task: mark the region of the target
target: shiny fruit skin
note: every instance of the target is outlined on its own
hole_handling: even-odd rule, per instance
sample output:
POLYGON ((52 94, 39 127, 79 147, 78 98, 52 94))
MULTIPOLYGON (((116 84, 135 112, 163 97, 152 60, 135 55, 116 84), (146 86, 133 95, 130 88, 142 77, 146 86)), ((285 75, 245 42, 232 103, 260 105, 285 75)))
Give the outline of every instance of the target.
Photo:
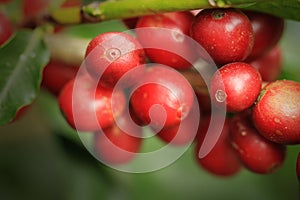
POLYGON ((113 90, 108 88, 96 87, 96 83, 86 74, 84 75, 78 76, 74 79, 70 80, 63 88, 58 98, 59 106, 66 119, 70 126, 79 131, 89 132, 94 131, 111 126, 113 123, 114 117, 118 117, 123 111, 125 107, 125 96, 123 91, 115 91, 116 100, 112 100, 113 90))
POLYGON ((232 118, 231 125, 231 138, 231 143, 236 151, 241 161, 246 168, 252 172, 256 173, 265 174, 273 173, 279 169, 282 165, 285 159, 286 151, 286 146, 272 142, 261 136, 254 126, 251 117, 251 111, 246 110, 246 112, 239 113, 232 118))
POLYGON ((137 118, 144 124, 149 124, 151 121, 151 126, 157 129, 178 124, 187 116, 193 104, 194 98, 194 92, 188 81, 177 71, 171 68, 159 65, 149 67, 143 75, 140 81, 131 92, 130 101, 131 107, 137 118))
MULTIPOLYGON (((90 41, 86 50, 85 60, 85 64, 89 73, 95 80, 99 81, 99 84, 105 87, 114 87, 119 80, 129 71, 135 68, 143 68, 145 63, 145 59, 146 59, 144 51, 138 41, 134 38, 128 34, 119 32, 107 32, 97 36, 90 41)), ((123 81, 122 85, 128 87, 134 84, 134 79, 140 76, 136 74, 129 77, 123 81)))
POLYGON ((233 62, 235 63, 230 63, 223 66, 214 74, 211 83, 211 88, 210 92, 212 101, 218 106, 222 107, 226 106, 228 112, 239 112, 245 110, 253 105, 257 98, 261 90, 262 84, 261 76, 257 70, 249 64, 242 62, 233 62))
POLYGON ((250 53, 252 49, 253 43, 253 33, 252 26, 247 16, 240 11, 236 9, 230 8, 220 9, 222 8, 214 8, 212 9, 205 9, 199 12, 196 17, 191 27, 190 32, 191 37, 199 43, 209 54, 217 65, 223 65, 232 62, 242 61, 246 59, 250 53))
POLYGON ((185 119, 183 119, 181 123, 174 126, 164 128, 158 131, 154 129, 153 130, 156 134, 156 136, 166 143, 175 146, 179 146, 191 144, 194 140, 197 134, 197 131, 199 120, 196 120, 200 118, 199 114, 200 112, 198 108, 199 107, 194 106, 191 110, 188 115, 185 119))
POLYGON ((42 85, 45 88, 49 91, 56 96, 58 96, 61 90, 64 86, 66 83, 75 78, 77 73, 80 67, 68 65, 60 62, 59 61, 51 60, 44 68, 43 72, 42 85))
POLYGON ((277 143, 286 144, 300 144, 300 83, 294 81, 288 80, 277 80, 266 85, 263 89, 257 102, 253 108, 253 114, 252 116, 254 124, 258 130, 263 136, 269 140, 277 143))
POLYGON ((247 15, 247 16, 252 24, 254 36, 254 41, 252 50, 250 54, 247 59, 248 60, 252 60, 256 58, 261 56, 273 48, 278 43, 282 36, 284 31, 284 19, 265 13, 253 11, 247 11, 249 10, 243 12, 247 15))
POLYGON ((233 147, 231 146, 229 138, 230 130, 230 120, 228 117, 225 121, 223 129, 221 134, 217 142, 213 148, 205 157, 201 158, 198 157, 198 153, 205 137, 210 137, 207 134, 208 127, 210 122, 210 118, 206 118, 202 125, 202 129, 199 129, 198 134, 198 138, 196 142, 196 147, 195 152, 196 156, 196 160, 199 166, 214 175, 227 177, 232 176, 238 173, 242 166, 233 147))
POLYGON ((196 61, 197 57, 192 45, 187 39, 189 32, 190 27, 193 20, 193 14, 187 11, 185 12, 174 12, 152 15, 145 16, 141 17, 137 23, 136 29, 137 38, 140 42, 145 48, 146 54, 151 61, 157 63, 166 65, 172 67, 176 69, 186 69, 191 67, 193 63, 189 63, 196 61))
POLYGON ((125 116, 121 115, 118 119, 118 123, 114 123, 112 126, 102 130, 101 132, 96 132, 94 139, 94 149, 97 157, 106 164, 113 165, 126 164, 134 158, 136 153, 140 150, 142 143, 142 131, 141 127, 135 126, 131 126, 131 123, 129 123, 125 116), (120 128, 125 126, 126 132, 120 128), (120 125, 121 127, 117 126, 120 125), (129 132, 126 131, 131 131, 129 132))
POLYGON ((258 70, 261 75, 262 79, 262 81, 269 82, 276 81, 278 78, 281 72, 282 68, 282 54, 281 50, 279 46, 275 46, 275 47, 263 55, 254 60, 248 63, 258 70))

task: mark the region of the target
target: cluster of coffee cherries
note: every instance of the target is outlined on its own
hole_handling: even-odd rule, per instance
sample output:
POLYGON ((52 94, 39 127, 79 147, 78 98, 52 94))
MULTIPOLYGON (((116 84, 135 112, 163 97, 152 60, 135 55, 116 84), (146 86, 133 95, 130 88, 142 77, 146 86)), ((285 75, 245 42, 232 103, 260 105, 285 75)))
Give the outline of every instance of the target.
MULTIPOLYGON (((278 80, 281 70, 282 57, 279 42, 284 30, 284 20, 268 14, 231 8, 215 8, 196 11, 164 13, 122 20, 131 30, 127 32, 109 32, 101 34, 91 40, 86 50, 85 59, 80 68, 64 65, 52 60, 44 69, 42 85, 57 95, 60 108, 70 126, 78 131, 93 134, 94 150, 99 159, 110 165, 118 165, 130 162, 141 149, 143 140, 143 126, 149 126, 153 131, 154 135, 167 144, 174 146, 193 144, 195 149, 195 159, 201 168, 213 174, 221 176, 231 176, 239 172, 243 167, 255 173, 265 174, 274 172, 281 167, 285 159, 287 145, 296 145, 300 143, 300 83, 289 80, 278 80), (213 137, 216 141, 206 156, 198 156, 203 143, 213 137), (210 73, 206 80, 196 67, 197 63, 206 63, 205 67, 210 73), (219 133, 212 134, 208 130, 210 126, 216 126, 221 124, 222 128, 219 133), (212 115, 212 109, 226 114, 225 119, 216 115, 212 115)), ((13 31, 6 17, 0 13, 0 25, 9 28, 1 29, 0 44, 4 43, 11 36, 13 31)), ((300 178, 300 156, 297 163, 297 173, 300 178)))
POLYGON ((123 20, 134 29, 130 32, 107 32, 94 37, 86 49, 85 60, 82 65, 83 71, 65 85, 59 95, 59 105, 67 120, 72 127, 79 131, 94 133, 94 150, 101 160, 111 164, 123 164, 131 161, 141 148, 143 139, 142 126, 149 126, 158 137, 167 144, 179 146, 195 142, 195 157, 199 166, 211 173, 222 176, 230 176, 236 174, 243 167, 255 173, 265 174, 274 172, 282 166, 286 155, 286 146, 300 143, 300 83, 289 80, 277 80, 281 70, 282 59, 279 44, 284 28, 284 20, 268 14, 231 8, 221 9, 216 8, 200 10, 196 15, 189 11, 158 14, 123 20), (215 64, 216 68, 208 79, 209 83, 204 85, 202 75, 192 66, 200 60, 215 64), (199 156, 199 151, 204 141, 217 135, 215 143, 206 156, 199 156), (216 124, 223 124, 220 133, 207 135, 209 126, 213 120, 216 124), (220 112, 226 112, 226 119, 211 114, 212 109, 216 109, 220 112), (193 43, 188 41, 194 41, 202 47, 199 51, 193 43), (196 125, 196 131, 190 129, 196 125))

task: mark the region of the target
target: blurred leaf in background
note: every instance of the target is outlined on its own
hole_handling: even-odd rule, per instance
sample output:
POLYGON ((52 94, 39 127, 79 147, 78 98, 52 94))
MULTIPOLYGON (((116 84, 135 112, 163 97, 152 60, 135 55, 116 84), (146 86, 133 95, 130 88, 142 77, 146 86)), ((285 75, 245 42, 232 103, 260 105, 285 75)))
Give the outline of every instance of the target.
POLYGON ((18 31, 9 43, 0 48, 0 54, 3 56, 0 61, 0 92, 0 125, 10 122, 16 114, 16 108, 20 108, 25 105, 29 105, 36 97, 39 90, 42 70, 49 60, 50 54, 43 40, 43 30, 37 29, 34 31, 18 31))

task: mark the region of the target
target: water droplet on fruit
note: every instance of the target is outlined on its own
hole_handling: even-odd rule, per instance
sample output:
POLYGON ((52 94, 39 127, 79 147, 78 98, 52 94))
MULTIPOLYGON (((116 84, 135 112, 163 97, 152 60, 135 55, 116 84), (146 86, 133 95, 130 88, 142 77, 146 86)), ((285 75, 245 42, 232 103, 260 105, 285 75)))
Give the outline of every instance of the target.
POLYGON ((274 120, 275 123, 281 124, 281 123, 280 119, 276 118, 274 120))
POLYGON ((217 90, 215 94, 215 97, 218 102, 224 102, 226 99, 226 93, 222 90, 217 90))
POLYGON ((107 50, 106 50, 105 54, 106 58, 110 61, 113 61, 117 59, 121 56, 121 51, 117 48, 111 48, 107 50))
POLYGON ((246 131, 242 131, 241 134, 241 136, 246 136, 247 134, 247 132, 246 131))

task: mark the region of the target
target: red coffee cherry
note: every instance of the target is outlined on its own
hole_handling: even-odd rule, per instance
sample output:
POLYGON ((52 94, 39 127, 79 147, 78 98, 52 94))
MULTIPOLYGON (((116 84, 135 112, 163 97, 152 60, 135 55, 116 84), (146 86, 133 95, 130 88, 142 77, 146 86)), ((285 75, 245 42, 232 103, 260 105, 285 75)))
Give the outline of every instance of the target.
POLYGON ((249 10, 243 12, 248 16, 248 17, 251 22, 253 28, 254 38, 254 42, 252 50, 247 60, 252 60, 256 58, 261 56, 270 50, 278 43, 282 36, 284 29, 284 20, 281 18, 265 13, 254 11, 247 11, 249 10))
POLYGON ((118 117, 123 111, 125 107, 125 96, 123 91, 115 91, 115 100, 112 99, 113 89, 105 88, 97 86, 97 83, 93 80, 86 74, 77 77, 66 84, 62 90, 58 98, 59 106, 67 121, 73 128, 79 131, 97 131, 101 128, 105 128, 111 126, 113 123, 114 117, 118 117))
POLYGON ((30 109, 32 104, 28 104, 30 105, 26 105, 20 108, 17 112, 15 116, 10 122, 11 123, 13 123, 19 120, 26 115, 26 114, 30 109))
POLYGON ((48 6, 50 5, 51 1, 49 0, 23 0, 23 6, 22 4, 23 13, 25 17, 26 18, 30 19, 31 18, 37 17, 37 16, 41 15, 46 12, 48 6))
POLYGON ((193 139, 197 136, 198 125, 200 117, 200 112, 198 108, 199 107, 194 106, 191 110, 188 115, 185 119, 183 119, 181 123, 174 126, 164 128, 160 130, 156 130, 155 128, 152 128, 155 133, 157 133, 156 136, 157 136, 163 141, 168 144, 176 146, 186 145, 189 144, 195 140, 193 139))
POLYGON ((146 122, 142 121, 139 117, 137 113, 136 114, 134 109, 133 109, 131 104, 129 104, 129 114, 134 123, 135 123, 140 126, 146 126, 147 124, 146 122))
MULTIPOLYGON (((137 67, 142 68, 145 63, 145 56, 144 51, 138 41, 134 38, 128 34, 119 32, 108 32, 99 35, 94 38, 89 44, 86 51, 85 60, 85 64, 89 73, 95 80, 99 81, 100 85, 107 87, 114 87, 117 82, 129 71, 137 67)), ((134 84, 134 80, 140 76, 135 73, 122 82, 122 86, 126 87, 130 86, 134 84)))
POLYGON ((140 18, 136 26, 136 30, 137 38, 140 42, 145 48, 146 55, 148 56, 151 61, 169 66, 178 69, 185 69, 190 67, 197 58, 196 54, 193 47, 191 43, 187 38, 189 34, 189 30, 194 17, 192 13, 187 11, 185 12, 175 12, 152 15, 144 16, 140 18), (150 28, 148 29, 138 29, 140 28, 150 28))
POLYGON ((212 101, 217 105, 221 107, 225 105, 228 112, 239 112, 244 110, 248 108, 253 105, 257 98, 261 90, 262 84, 261 76, 257 70, 247 63, 239 62, 230 63, 220 68, 213 76, 211 83, 211 88, 210 92, 212 101))
POLYGON ((220 8, 215 8, 213 9, 205 9, 199 12, 195 18, 190 31, 191 37, 195 39, 209 54, 217 65, 223 65, 231 62, 242 61, 247 58, 250 53, 252 49, 253 43, 253 32, 251 24, 247 16, 237 9, 229 8, 224 9, 220 8))
POLYGON ((230 124, 230 120, 228 117, 225 121, 223 129, 217 142, 213 148, 205 157, 201 158, 198 157, 199 151, 205 137, 213 137, 207 134, 208 127, 210 123, 210 118, 206 118, 202 129, 199 129, 198 136, 199 137, 196 142, 196 151, 195 151, 197 163, 198 163, 200 167, 215 175, 222 176, 232 176, 238 173, 241 168, 241 164, 237 156, 235 151, 231 145, 229 138, 230 124))
POLYGON ((94 148, 96 155, 100 160, 105 162, 106 164, 115 165, 123 164, 127 163, 133 159, 134 159, 136 153, 140 150, 142 143, 142 131, 141 127, 136 126, 132 126, 132 124, 128 123, 128 119, 122 114, 117 120, 118 122, 100 132, 95 132, 94 143, 94 148), (122 127, 127 129, 126 131, 122 130, 122 127))
POLYGON ((262 80, 266 82, 271 82, 277 80, 281 72, 282 66, 282 55, 281 50, 279 46, 275 46, 275 47, 260 57, 248 63, 251 65, 259 71, 262 77, 262 80))
POLYGON ((251 111, 247 110, 246 111, 238 114, 234 116, 231 122, 231 142, 239 157, 244 166, 249 170, 256 173, 265 174, 273 173, 279 169, 282 165, 285 159, 286 151, 286 146, 272 142, 261 136, 254 126, 251 117, 251 111))
POLYGON ((138 119, 145 124, 151 123, 150 125, 157 129, 164 127, 172 126, 180 123, 188 114, 193 104, 194 98, 194 93, 188 81, 178 72, 174 69, 158 65, 147 68, 149 69, 141 76, 143 77, 131 93, 130 101, 133 111, 138 119))
POLYGON ((277 80, 266 85, 263 89, 253 109, 253 121, 255 125, 258 130, 263 136, 271 141, 278 143, 285 144, 300 144, 300 83, 294 81, 288 80, 277 80))
POLYGON ((77 73, 80 67, 68 65, 60 62, 59 61, 51 60, 45 67, 43 71, 42 86, 55 95, 58 96, 61 90, 64 86, 66 83, 75 78, 77 73))
POLYGON ((3 44, 12 36, 13 32, 13 28, 11 23, 7 17, 2 13, 0 13, 0 47, 3 44))

